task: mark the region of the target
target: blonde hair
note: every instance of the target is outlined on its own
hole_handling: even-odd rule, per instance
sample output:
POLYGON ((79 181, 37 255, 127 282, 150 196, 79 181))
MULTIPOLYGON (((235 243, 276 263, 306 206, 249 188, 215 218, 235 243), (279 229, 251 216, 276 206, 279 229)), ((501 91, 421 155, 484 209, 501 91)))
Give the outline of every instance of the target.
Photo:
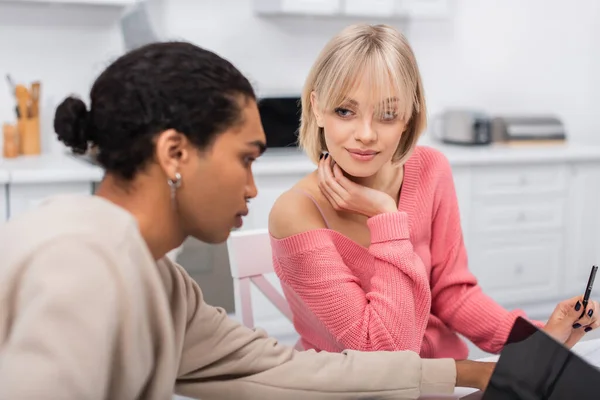
MULTIPOLYGON (((320 110, 331 109, 340 106, 350 91, 356 87, 364 73, 373 88, 373 99, 379 108, 387 107, 385 103, 381 104, 381 99, 390 98, 400 95, 398 101, 400 106, 399 115, 406 123, 406 128, 400 139, 399 145, 392 159, 393 162, 404 163, 410 156, 427 123, 426 108, 422 83, 415 56, 405 37, 395 29, 386 25, 355 24, 346 28, 328 42, 313 65, 305 82, 301 98, 302 111, 298 139, 298 144, 316 164, 322 152, 327 150, 325 142, 323 128, 318 126, 311 102, 311 93, 315 92, 320 110)), ((378 109, 374 111, 378 114, 383 110, 378 109)))

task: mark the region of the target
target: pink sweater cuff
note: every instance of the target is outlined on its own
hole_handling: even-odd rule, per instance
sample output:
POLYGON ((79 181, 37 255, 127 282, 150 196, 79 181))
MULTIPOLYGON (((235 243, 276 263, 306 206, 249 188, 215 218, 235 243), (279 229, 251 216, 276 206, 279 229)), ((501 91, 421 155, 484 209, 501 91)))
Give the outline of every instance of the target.
POLYGON ((540 321, 532 320, 528 319, 525 314, 522 310, 516 310, 511 312, 508 318, 499 325, 491 345, 496 349, 497 349, 496 353, 500 352, 505 343, 509 336, 513 326, 516 320, 519 316, 522 317, 535 326, 541 329, 543 329, 546 324, 540 321))
POLYGON ((371 233, 371 244, 402 239, 409 239, 409 225, 407 212, 391 212, 377 215, 366 220, 371 233))

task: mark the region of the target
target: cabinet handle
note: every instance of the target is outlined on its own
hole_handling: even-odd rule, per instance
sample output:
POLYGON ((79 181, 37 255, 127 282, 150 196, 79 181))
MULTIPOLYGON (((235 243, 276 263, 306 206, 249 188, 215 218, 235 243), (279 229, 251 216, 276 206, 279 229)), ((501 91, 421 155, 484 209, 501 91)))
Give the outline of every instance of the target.
POLYGON ((516 264, 515 268, 515 272, 517 275, 521 275, 523 272, 523 266, 520 264, 516 264))

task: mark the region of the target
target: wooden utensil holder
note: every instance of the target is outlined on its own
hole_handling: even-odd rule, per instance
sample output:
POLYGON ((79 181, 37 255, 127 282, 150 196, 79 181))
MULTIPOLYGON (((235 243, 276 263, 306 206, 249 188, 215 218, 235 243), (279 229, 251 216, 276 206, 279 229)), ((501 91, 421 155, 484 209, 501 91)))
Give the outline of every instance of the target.
POLYGON ((40 126, 39 117, 34 117, 32 118, 21 118, 18 120, 19 140, 19 153, 23 155, 38 155, 41 153, 40 132, 40 126))
POLYGON ((16 126, 11 124, 5 123, 2 130, 3 142, 3 158, 14 158, 19 156, 19 134, 16 126))

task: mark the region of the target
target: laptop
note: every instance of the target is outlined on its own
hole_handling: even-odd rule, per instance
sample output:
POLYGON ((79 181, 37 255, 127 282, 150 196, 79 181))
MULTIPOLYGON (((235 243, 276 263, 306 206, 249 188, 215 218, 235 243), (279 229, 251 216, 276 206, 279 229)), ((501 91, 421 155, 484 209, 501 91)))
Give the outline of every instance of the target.
POLYGON ((487 388, 484 392, 479 391, 462 398, 461 400, 590 400, 600 398, 600 369, 590 364, 582 358, 553 339, 544 332, 523 318, 519 317, 514 324, 508 339, 501 353, 487 388))

